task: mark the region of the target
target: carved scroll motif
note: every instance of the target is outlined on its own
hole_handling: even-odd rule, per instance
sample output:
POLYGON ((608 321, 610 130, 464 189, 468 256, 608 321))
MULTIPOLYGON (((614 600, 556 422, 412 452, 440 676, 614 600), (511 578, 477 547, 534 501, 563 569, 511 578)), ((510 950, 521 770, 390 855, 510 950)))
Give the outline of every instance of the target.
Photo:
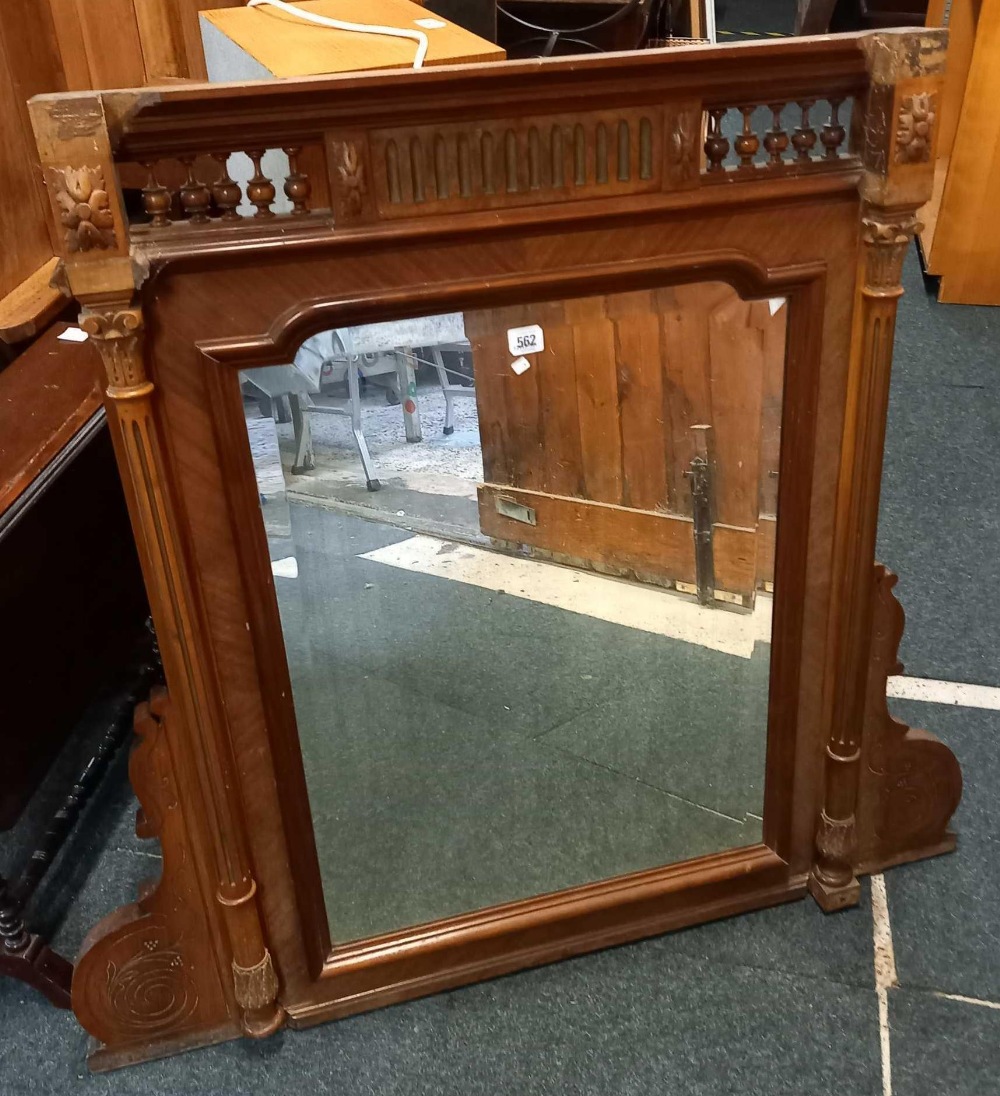
POLYGON ((858 862, 860 871, 876 871, 898 861, 950 850, 955 840, 947 825, 961 798, 962 782, 960 766, 949 748, 927 731, 911 728, 891 715, 886 697, 887 678, 904 672, 897 655, 906 617, 894 593, 898 576, 876 564, 873 587, 875 604, 864 732, 864 751, 858 809, 858 862))
POLYGON ((48 168, 46 174, 48 183, 52 187, 54 199, 58 208, 68 254, 116 248, 117 244, 108 191, 106 189, 102 170, 97 167, 67 168, 48 168))
POLYGON ((142 806, 136 829, 141 836, 159 838, 163 855, 163 872, 155 887, 147 890, 136 904, 110 914, 91 932, 74 972, 72 998, 74 1011, 85 1028, 118 1054, 157 1036, 177 1036, 226 1023, 230 1013, 220 985, 190 849, 187 830, 179 804, 168 736, 172 710, 166 689, 157 688, 148 703, 139 704, 135 717, 136 743, 130 759, 130 778, 142 806))
POLYGON ((900 163, 925 163, 929 161, 932 147, 933 128, 936 117, 936 96, 930 92, 922 92, 904 96, 898 114, 895 141, 895 162, 900 163))

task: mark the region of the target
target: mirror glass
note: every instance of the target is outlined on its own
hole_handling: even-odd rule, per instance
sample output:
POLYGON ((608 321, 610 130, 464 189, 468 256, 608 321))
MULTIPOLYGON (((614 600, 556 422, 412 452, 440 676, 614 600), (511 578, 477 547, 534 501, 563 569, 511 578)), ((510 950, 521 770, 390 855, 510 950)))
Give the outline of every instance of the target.
POLYGON ((245 370, 240 377, 248 436, 269 548, 332 938, 342 942, 761 841, 780 422, 787 308, 783 299, 746 301, 722 282, 475 310, 322 332, 306 341, 288 365, 245 370))

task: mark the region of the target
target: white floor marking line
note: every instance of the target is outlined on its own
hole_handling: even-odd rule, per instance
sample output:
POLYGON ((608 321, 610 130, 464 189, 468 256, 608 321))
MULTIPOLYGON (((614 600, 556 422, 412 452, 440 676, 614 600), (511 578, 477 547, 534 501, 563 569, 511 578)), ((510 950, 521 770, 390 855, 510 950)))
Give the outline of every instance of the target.
POLYGON ((879 1016, 883 1096, 892 1096, 892 1087, 888 990, 898 984, 884 878, 881 873, 871 876, 874 966, 879 1016))
POLYGON ((939 991, 934 991, 934 995, 940 998, 1000 1011, 1000 1003, 966 996, 957 994, 952 994, 939 991))
POLYGON ((706 608, 675 593, 541 561, 515 557, 433 537, 418 535, 362 555, 361 558, 408 570, 449 579, 541 603, 638 630, 669 637, 747 659, 751 657, 755 641, 769 640, 771 628, 771 597, 757 596, 757 606, 753 614, 740 614, 721 609, 706 608))
POLYGON ((1000 688, 994 687, 904 676, 893 676, 887 680, 887 696, 897 698, 994 710, 1000 710, 1000 688))

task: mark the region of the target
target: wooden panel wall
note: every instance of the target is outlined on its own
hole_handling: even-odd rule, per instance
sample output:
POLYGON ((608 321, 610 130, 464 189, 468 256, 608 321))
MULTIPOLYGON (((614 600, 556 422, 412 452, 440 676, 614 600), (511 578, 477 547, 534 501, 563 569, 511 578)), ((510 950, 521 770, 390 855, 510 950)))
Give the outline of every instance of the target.
POLYGON ((466 329, 472 344, 487 485, 480 506, 484 532, 605 569, 624 551, 624 568, 656 581, 693 581, 691 466, 702 426, 711 467, 717 588, 747 596, 772 578, 786 316, 784 306, 773 311, 768 301, 745 301, 727 284, 711 283, 466 313, 466 329), (512 370, 506 329, 531 324, 543 327, 545 349, 520 376, 512 370), (535 510, 538 524, 532 528, 498 513, 496 497, 513 499, 535 510), (601 512, 573 501, 602 504, 601 512))
POLYGON ((0 297, 4 296, 52 258, 53 248, 47 225, 47 208, 36 163, 35 147, 26 107, 26 100, 39 92, 67 90, 52 20, 46 5, 35 0, 6 0, 0 13, 0 179, 0 193, 6 197, 0 205, 0 297))
MULTIPOLYGON (((26 100, 39 93, 142 86, 177 80, 206 78, 198 21, 199 10, 241 5, 242 0, 4 0, 0 9, 0 191, 7 199, 0 206, 0 332, 15 342, 35 330, 34 320, 46 319, 60 300, 48 287, 55 244, 50 237, 33 136, 26 109, 26 100)), ((126 181, 142 185, 136 172, 126 181)))
POLYGON ((201 10, 242 5, 242 0, 49 0, 69 90, 99 89, 153 85, 174 80, 205 80, 206 76, 198 19, 201 10))

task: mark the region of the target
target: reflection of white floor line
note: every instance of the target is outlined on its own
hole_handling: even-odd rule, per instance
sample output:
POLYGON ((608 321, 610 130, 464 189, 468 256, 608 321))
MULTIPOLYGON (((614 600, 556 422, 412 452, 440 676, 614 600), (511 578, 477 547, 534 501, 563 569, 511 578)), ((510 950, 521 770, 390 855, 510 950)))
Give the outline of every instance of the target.
POLYGON ((433 537, 419 535, 365 554, 361 558, 407 570, 444 578, 522 598, 619 625, 675 639, 749 659, 756 641, 769 642, 771 629, 771 598, 758 595, 756 609, 751 615, 704 607, 675 593, 541 561, 515 557, 433 537))

